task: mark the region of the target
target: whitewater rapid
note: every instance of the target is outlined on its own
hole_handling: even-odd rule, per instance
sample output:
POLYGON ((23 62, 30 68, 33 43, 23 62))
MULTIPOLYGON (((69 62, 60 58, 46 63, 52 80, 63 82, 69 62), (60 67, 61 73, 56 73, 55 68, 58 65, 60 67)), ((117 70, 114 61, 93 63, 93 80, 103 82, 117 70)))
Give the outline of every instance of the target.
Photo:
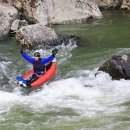
POLYGON ((77 78, 74 77, 60 80, 54 81, 45 86, 46 85, 44 85, 42 90, 37 92, 32 93, 28 95, 22 95, 19 90, 18 88, 15 88, 13 93, 0 91, 0 113, 8 111, 14 106, 17 105, 28 107, 34 112, 39 111, 45 112, 50 111, 57 111, 63 109, 68 108, 72 110, 77 114, 84 117, 84 116, 89 117, 98 116, 101 114, 111 114, 119 112, 123 112, 125 109, 125 107, 120 105, 124 102, 125 102, 130 99, 130 81, 124 80, 116 81, 112 81, 110 76, 106 73, 102 73, 98 74, 95 78, 95 72, 96 70, 91 71, 87 70, 82 70, 79 77, 77 78))
MULTIPOLYGON (((112 80, 110 76, 106 73, 102 72, 98 72, 96 67, 92 70, 86 70, 78 69, 74 71, 66 73, 67 76, 59 77, 59 70, 56 77, 47 84, 44 84, 38 92, 34 91, 31 93, 23 95, 20 89, 15 81, 16 76, 21 73, 14 69, 18 66, 16 66, 12 69, 15 71, 10 71, 12 66, 12 62, 11 61, 7 62, 2 62, 0 66, 1 71, 2 75, 1 76, 5 75, 9 79, 8 84, 2 84, 0 92, 0 120, 5 121, 9 119, 3 114, 10 113, 13 109, 18 107, 36 114, 34 115, 39 117, 44 114, 49 114, 49 119, 43 122, 43 126, 53 126, 57 124, 57 126, 63 122, 68 121, 74 121, 82 119, 91 118, 98 118, 104 116, 109 116, 118 114, 123 112, 127 110, 127 106, 123 105, 124 103, 129 102, 130 96, 130 81, 122 79, 118 81, 116 80, 112 80), (9 88, 11 87, 11 91, 7 91, 6 87, 9 88)), ((58 65, 65 64, 70 57, 72 57, 71 50, 78 46, 73 45, 68 47, 61 46, 58 48, 63 50, 59 52, 57 63, 58 65)), ((51 51, 39 50, 45 56, 51 54, 51 51)), ((26 66, 30 69, 32 67, 29 65, 26 66)), ((32 126, 34 125, 35 119, 34 121, 32 126)), ((2 76, 1 79, 2 82, 2 76)))

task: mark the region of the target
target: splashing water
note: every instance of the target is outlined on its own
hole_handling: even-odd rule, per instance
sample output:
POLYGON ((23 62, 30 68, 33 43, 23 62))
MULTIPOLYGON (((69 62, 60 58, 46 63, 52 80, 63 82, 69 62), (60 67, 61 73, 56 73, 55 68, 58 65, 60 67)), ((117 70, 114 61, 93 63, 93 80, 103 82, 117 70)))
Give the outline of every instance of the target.
MULTIPOLYGON (((88 118, 97 118, 100 116, 110 116, 114 114, 123 113, 127 109, 126 107, 121 105, 122 103, 127 102, 127 101, 130 97, 129 92, 130 94, 130 81, 124 80, 116 81, 112 81, 110 76, 106 73, 102 73, 98 74, 95 78, 95 70, 91 71, 84 70, 80 72, 80 77, 78 78, 73 77, 56 81, 54 81, 48 85, 46 86, 40 91, 36 93, 35 92, 31 94, 26 96, 22 96, 17 90, 12 93, 0 91, 0 105, 1 105, 0 109, 0 113, 3 114, 3 113, 11 111, 14 106, 26 107, 23 109, 28 109, 32 111, 34 113, 41 113, 41 115, 52 113, 56 113, 51 115, 49 120, 45 120, 43 124, 49 125, 51 128, 54 121, 55 121, 58 126, 62 121, 66 122, 71 121, 69 122, 74 121, 78 117, 79 119, 88 118)), ((7 119, 3 117, 2 117, 5 121, 7 119)))

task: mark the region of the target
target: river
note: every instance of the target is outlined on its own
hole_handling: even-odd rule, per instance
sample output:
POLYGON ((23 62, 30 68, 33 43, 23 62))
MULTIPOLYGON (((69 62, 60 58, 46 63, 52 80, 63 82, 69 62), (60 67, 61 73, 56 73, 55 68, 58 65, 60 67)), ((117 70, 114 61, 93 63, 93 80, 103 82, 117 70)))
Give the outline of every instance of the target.
MULTIPOLYGON (((0 67, 0 104, 0 130, 130 130, 130 80, 112 80, 108 74, 102 72, 96 75, 98 67, 114 55, 118 55, 126 53, 130 55, 130 15, 117 11, 112 12, 108 11, 104 13, 104 18, 101 20, 90 21, 86 24, 60 25, 56 25, 54 28, 58 34, 67 35, 75 35, 80 38, 79 42, 75 44, 70 44, 66 46, 59 46, 60 51, 57 56, 57 72, 54 78, 45 85, 44 85, 42 89, 26 94, 22 93, 15 80, 17 76, 22 74, 31 68, 31 65, 26 62, 20 55, 20 46, 12 39, 7 39, 0 42, 0 57, 6 59, 6 62, 1 62, 0 67)), ((43 57, 49 56, 51 54, 51 50, 45 50, 39 49, 43 57)), ((32 56, 33 51, 25 51, 32 56)))

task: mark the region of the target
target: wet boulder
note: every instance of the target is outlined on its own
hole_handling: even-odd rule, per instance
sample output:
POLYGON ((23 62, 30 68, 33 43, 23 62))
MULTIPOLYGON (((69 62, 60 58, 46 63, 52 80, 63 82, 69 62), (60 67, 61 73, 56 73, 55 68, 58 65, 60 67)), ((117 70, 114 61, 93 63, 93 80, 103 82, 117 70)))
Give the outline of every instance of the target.
POLYGON ((101 71, 103 71, 109 74, 112 78, 113 79, 119 80, 120 79, 130 79, 130 56, 126 55, 122 55, 124 56, 114 56, 103 64, 104 65, 100 66, 98 70, 101 71))
POLYGON ((36 46, 41 44, 45 45, 45 46, 49 44, 53 44, 54 42, 54 44, 59 42, 59 39, 57 35, 54 30, 54 29, 47 27, 39 23, 40 24, 35 24, 21 27, 16 34, 16 39, 23 45, 32 46, 36 46))
POLYGON ((8 4, 0 3, 0 39, 2 39, 8 36, 9 32, 10 32, 10 28, 12 24, 13 21, 17 18, 18 18, 18 13, 17 9, 12 6, 11 6, 8 4))

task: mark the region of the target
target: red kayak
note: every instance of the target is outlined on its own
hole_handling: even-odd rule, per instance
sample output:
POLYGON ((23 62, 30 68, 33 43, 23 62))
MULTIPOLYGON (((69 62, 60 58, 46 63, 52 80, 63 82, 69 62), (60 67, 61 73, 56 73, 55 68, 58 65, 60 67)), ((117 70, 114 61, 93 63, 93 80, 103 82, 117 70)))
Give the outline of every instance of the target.
MULTIPOLYGON (((31 82, 31 87, 34 88, 39 87, 45 83, 46 82, 53 77, 56 72, 56 63, 53 62, 50 67, 46 72, 47 73, 45 73, 41 76, 35 81, 32 83, 31 82)), ((31 70, 22 76, 22 78, 26 80, 26 78, 33 74, 34 72, 33 68, 32 70, 31 70)))

